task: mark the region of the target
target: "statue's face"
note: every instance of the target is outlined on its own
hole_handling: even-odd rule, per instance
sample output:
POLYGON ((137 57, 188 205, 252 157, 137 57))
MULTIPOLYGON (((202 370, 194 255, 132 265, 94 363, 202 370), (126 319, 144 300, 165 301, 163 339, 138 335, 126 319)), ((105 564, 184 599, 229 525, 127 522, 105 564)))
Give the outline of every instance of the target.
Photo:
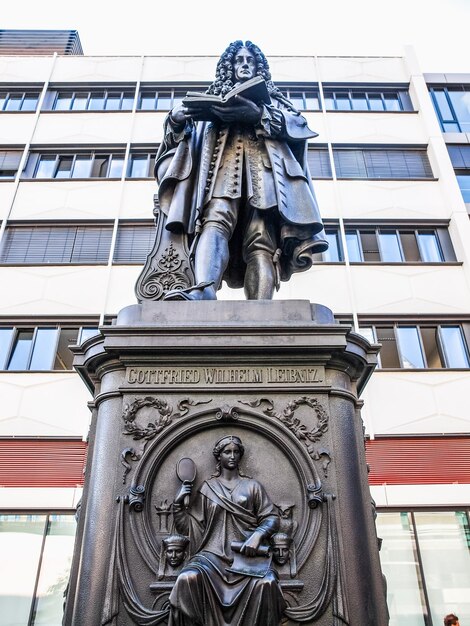
POLYGON ((276 543, 273 547, 273 560, 279 565, 284 565, 288 562, 289 558, 289 548, 286 544, 280 543, 276 543))
POLYGON ((184 560, 185 556, 185 550, 182 546, 176 545, 169 545, 166 551, 166 555, 167 561, 172 567, 176 567, 182 564, 184 560))
POLYGON ((241 47, 236 54, 233 62, 233 66, 236 82, 243 82, 255 77, 257 68, 255 58, 252 52, 245 47, 241 47))
POLYGON ((223 449, 220 454, 220 463, 222 468, 227 469, 235 469, 238 467, 241 456, 240 449, 236 443, 228 443, 223 449))

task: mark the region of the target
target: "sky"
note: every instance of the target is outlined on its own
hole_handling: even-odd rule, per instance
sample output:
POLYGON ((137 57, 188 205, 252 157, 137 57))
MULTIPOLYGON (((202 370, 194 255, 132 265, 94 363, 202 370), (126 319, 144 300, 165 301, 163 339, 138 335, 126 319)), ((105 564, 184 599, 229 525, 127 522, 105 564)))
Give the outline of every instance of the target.
POLYGON ((342 55, 352 56, 385 55, 402 55, 405 45, 414 46, 422 72, 470 72, 470 0, 303 0, 281 1, 254 0, 232 3, 215 0, 120 0, 19 0, 2 3, 1 29, 78 29, 84 53, 90 55, 219 55, 232 40, 249 39, 258 45, 269 59, 269 55, 342 55))

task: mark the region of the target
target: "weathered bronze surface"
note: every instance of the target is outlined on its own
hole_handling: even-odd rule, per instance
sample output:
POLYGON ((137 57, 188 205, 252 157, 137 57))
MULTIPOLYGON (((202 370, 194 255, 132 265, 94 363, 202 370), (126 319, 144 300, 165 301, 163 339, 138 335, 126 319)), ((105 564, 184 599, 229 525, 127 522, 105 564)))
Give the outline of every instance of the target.
POLYGON ((244 287, 246 299, 271 299, 280 282, 288 280, 294 272, 304 271, 312 267, 312 253, 323 251, 328 248, 307 162, 307 141, 318 135, 308 128, 306 120, 272 82, 268 62, 259 48, 251 42, 236 41, 230 44, 217 63, 216 76, 206 95, 188 97, 170 112, 164 123, 164 137, 157 154, 155 171, 159 185, 155 244, 136 286, 138 301, 166 299, 214 299, 224 277, 230 287, 244 287), (256 88, 244 89, 254 81, 256 88))
POLYGON ((75 349, 75 366, 94 395, 92 426, 83 499, 64 621, 65 626, 193 625, 198 626, 269 626, 308 624, 319 626, 387 626, 388 620, 373 511, 367 477, 359 395, 372 371, 377 350, 343 324, 336 323, 329 309, 303 301, 259 300, 248 302, 149 302, 124 308, 113 326, 102 326, 101 333, 75 349))

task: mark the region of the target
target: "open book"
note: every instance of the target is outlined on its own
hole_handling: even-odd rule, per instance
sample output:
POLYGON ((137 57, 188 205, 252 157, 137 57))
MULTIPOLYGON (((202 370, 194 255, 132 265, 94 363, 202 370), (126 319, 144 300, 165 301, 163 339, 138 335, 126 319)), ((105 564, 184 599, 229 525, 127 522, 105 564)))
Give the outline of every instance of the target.
POLYGON ((239 95, 256 103, 270 103, 270 97, 265 80, 261 76, 257 76, 236 86, 225 96, 216 95, 199 92, 188 91, 183 100, 183 105, 199 108, 202 110, 207 109, 214 105, 223 106, 231 104, 235 96, 239 95))

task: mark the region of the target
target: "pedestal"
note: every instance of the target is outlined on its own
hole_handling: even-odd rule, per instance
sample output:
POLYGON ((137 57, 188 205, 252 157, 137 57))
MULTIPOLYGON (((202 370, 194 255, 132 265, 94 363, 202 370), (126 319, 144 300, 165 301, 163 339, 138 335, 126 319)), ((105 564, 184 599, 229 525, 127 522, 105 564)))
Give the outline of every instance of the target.
POLYGON ((130 306, 120 312, 115 325, 101 327, 101 334, 74 348, 76 369, 93 393, 93 419, 77 539, 64 621, 67 626, 165 624, 168 617, 168 598, 180 570, 190 555, 173 567, 166 556, 163 540, 175 531, 173 499, 181 484, 175 468, 181 458, 191 458, 197 470, 192 496, 214 472, 213 444, 229 434, 242 439, 245 450, 241 471, 263 485, 280 519, 280 531, 289 537, 289 553, 282 563, 273 562, 287 606, 288 624, 386 626, 388 619, 372 502, 368 485, 359 396, 375 366, 377 348, 342 324, 336 323, 329 309, 304 301, 199 302, 156 302, 130 306))

